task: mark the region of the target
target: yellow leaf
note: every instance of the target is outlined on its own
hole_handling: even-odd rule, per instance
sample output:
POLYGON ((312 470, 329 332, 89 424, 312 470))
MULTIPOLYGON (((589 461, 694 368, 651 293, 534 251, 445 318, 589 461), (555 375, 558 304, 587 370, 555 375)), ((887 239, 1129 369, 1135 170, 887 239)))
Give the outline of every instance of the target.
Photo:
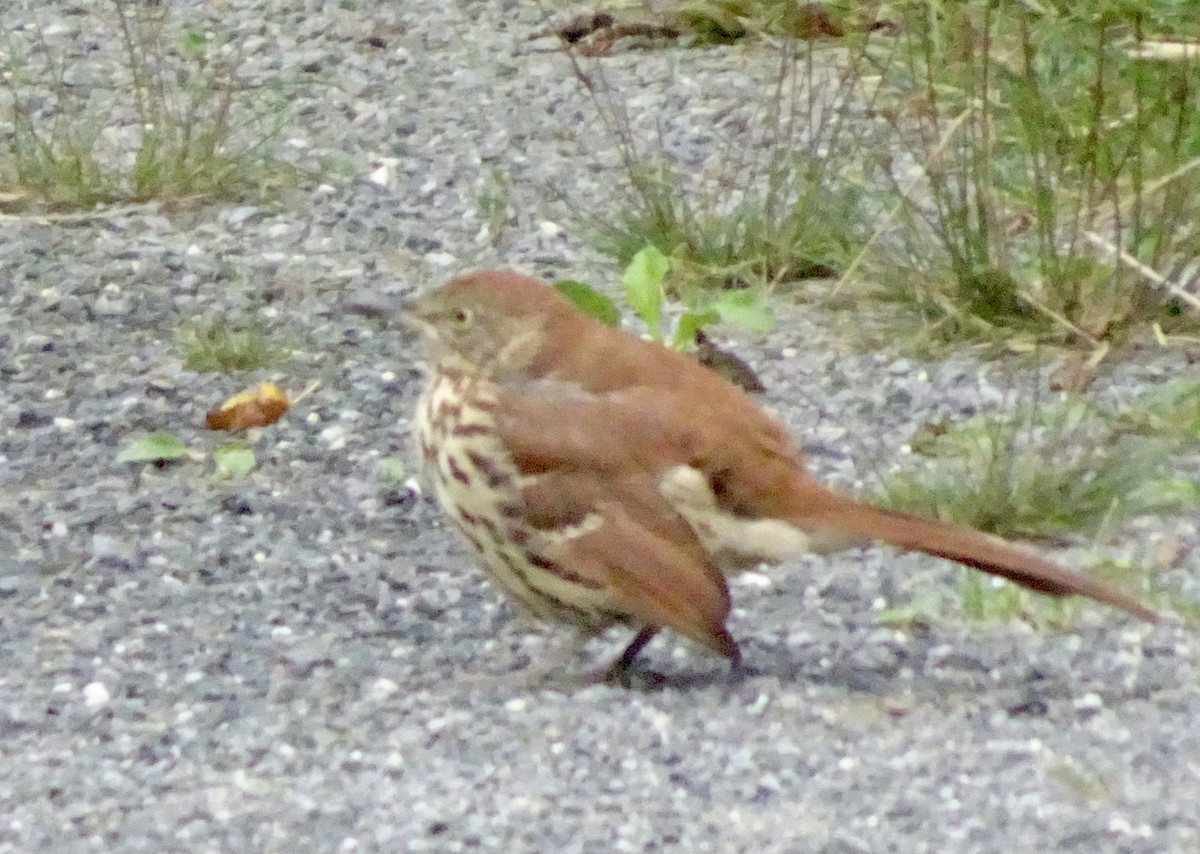
POLYGON ((208 412, 206 416, 206 424, 209 430, 235 431, 274 423, 291 407, 291 403, 285 393, 272 383, 264 382, 255 388, 245 391, 230 398, 219 407, 208 412))

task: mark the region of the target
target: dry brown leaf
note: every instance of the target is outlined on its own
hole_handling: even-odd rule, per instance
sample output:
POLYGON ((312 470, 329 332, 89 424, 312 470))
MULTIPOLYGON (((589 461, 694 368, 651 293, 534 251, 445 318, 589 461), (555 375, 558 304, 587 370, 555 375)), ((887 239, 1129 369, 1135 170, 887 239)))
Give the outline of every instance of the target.
POLYGON ((208 412, 206 416, 206 427, 211 430, 235 431, 272 424, 284 415, 292 405, 285 393, 272 383, 264 382, 256 387, 231 397, 219 407, 208 412))

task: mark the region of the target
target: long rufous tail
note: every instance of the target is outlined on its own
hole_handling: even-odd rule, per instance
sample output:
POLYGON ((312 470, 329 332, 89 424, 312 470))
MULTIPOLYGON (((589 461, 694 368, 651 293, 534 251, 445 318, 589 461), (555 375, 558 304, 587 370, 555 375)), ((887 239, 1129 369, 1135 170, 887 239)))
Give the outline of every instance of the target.
POLYGON ((997 537, 974 530, 898 512, 871 507, 840 496, 833 496, 821 509, 819 526, 810 518, 800 522, 806 527, 859 535, 884 542, 902 549, 918 551, 957 562, 1009 580, 1024 587, 1056 597, 1080 595, 1122 610, 1145 621, 1157 622, 1159 617, 1129 594, 1085 575, 1069 571, 1022 548, 1012 545, 997 537))

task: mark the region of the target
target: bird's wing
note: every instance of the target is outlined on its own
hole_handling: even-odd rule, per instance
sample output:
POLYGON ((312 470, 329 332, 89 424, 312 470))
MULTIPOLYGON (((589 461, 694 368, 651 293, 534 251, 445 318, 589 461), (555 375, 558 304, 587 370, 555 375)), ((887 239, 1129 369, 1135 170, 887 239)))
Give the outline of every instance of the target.
POLYGON ((724 627, 730 606, 726 582, 685 520, 675 512, 659 491, 656 469, 643 461, 665 453, 670 440, 639 407, 627 405, 617 396, 594 396, 561 384, 543 383, 499 395, 494 415, 501 439, 521 476, 524 522, 547 533, 562 532, 543 556, 590 584, 603 584, 613 592, 615 604, 637 623, 674 629, 723 654, 732 656, 735 646, 724 627))

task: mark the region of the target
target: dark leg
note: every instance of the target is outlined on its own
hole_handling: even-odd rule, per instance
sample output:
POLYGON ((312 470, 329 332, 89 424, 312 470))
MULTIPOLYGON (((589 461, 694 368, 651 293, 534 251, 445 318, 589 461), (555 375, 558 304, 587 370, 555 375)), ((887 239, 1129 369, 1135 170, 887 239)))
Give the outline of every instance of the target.
POLYGON ((627 688, 631 687, 630 680, 630 674, 634 660, 638 654, 660 631, 660 627, 645 627, 640 630, 623 652, 606 671, 606 681, 615 682, 627 688))
POLYGON ((744 664, 740 649, 735 646, 732 654, 729 658, 730 666, 727 676, 727 685, 732 692, 743 680, 748 675, 752 673, 751 669, 744 664))
POLYGON ((729 657, 730 667, 730 673, 739 677, 743 675, 748 671, 744 664, 740 649, 735 645, 732 653, 729 657))

